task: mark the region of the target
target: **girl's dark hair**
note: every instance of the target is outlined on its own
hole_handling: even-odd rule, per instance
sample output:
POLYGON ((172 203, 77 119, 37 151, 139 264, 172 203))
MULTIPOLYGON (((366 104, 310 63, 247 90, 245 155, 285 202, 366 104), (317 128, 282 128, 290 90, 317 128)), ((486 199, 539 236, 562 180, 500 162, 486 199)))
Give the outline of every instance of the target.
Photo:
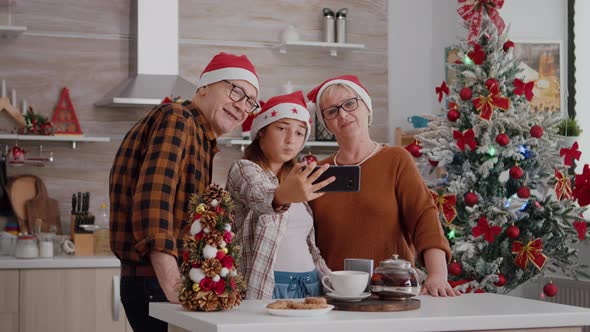
MULTIPOLYGON (((247 146, 242 157, 257 164, 265 170, 269 170, 270 166, 267 158, 262 150, 260 146, 260 136, 257 135, 253 142, 247 146)), ((278 180, 280 184, 283 180, 296 164, 296 158, 295 158, 284 163, 281 168, 277 175, 278 180)), ((264 131, 267 128, 265 127, 261 129, 260 128, 259 133, 264 131)))

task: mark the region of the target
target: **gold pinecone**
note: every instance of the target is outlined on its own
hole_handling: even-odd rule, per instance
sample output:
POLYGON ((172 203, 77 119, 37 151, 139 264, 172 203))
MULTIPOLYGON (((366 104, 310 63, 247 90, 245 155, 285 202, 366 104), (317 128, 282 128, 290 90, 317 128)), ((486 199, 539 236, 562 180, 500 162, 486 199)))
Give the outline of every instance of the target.
POLYGON ((179 295, 179 301, 180 303, 186 310, 191 311, 198 311, 199 309, 199 305, 198 300, 196 297, 197 294, 192 290, 190 289, 182 289, 179 295))
POLYGON ((232 292, 228 294, 222 294, 226 296, 220 296, 219 298, 220 302, 220 306, 222 310, 228 310, 234 307, 235 306, 239 296, 234 292, 232 292))
POLYGON ((221 202, 223 193, 224 191, 219 185, 215 184, 211 184, 204 192, 201 197, 201 201, 208 206, 210 205, 211 201, 215 199, 219 202, 221 202))
POLYGON ((207 228, 210 230, 214 230, 215 226, 217 222, 217 216, 215 212, 211 211, 207 211, 201 216, 200 221, 201 225, 203 228, 207 228))
POLYGON ((205 239, 206 243, 214 247, 218 247, 221 242, 223 239, 223 235, 220 231, 216 230, 212 230, 207 234, 205 235, 205 239))
POLYGON ((211 258, 205 260, 202 265, 201 268, 204 274, 208 277, 213 277, 220 274, 222 267, 221 262, 215 258, 211 258))
POLYGON ((189 271, 191 270, 192 266, 189 262, 183 262, 180 267, 180 273, 183 275, 188 275, 189 271))
POLYGON ((197 300, 198 305, 201 310, 209 312, 210 311, 214 311, 219 310, 219 299, 215 294, 214 292, 208 292, 207 294, 201 297, 197 300))

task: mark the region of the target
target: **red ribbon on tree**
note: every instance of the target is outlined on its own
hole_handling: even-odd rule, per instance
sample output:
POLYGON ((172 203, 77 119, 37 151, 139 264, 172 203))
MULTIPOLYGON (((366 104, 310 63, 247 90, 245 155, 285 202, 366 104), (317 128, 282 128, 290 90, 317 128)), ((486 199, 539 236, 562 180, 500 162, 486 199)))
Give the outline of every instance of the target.
POLYGON ((572 196, 577 200, 580 206, 587 206, 590 202, 590 166, 586 163, 581 174, 576 174, 575 179, 575 186, 572 192, 572 196))
POLYGON ((504 0, 457 0, 460 5, 457 11, 462 18, 470 24, 468 39, 467 39, 469 43, 474 43, 476 42, 480 32, 483 18, 484 9, 491 21, 496 27, 499 34, 503 33, 505 27, 505 23, 498 13, 498 9, 501 9, 504 3, 504 0))
POLYGON ((489 226, 489 222, 486 218, 482 216, 478 221, 478 225, 472 228, 472 234, 474 238, 484 235, 484 240, 491 244, 495 239, 501 232, 502 228, 499 226, 489 226))
POLYGON ((510 107, 510 100, 505 97, 500 95, 500 92, 497 80, 493 79, 488 79, 486 82, 486 86, 489 92, 488 96, 481 96, 473 100, 472 102, 476 110, 480 112, 480 116, 481 118, 489 121, 492 117, 495 107, 504 111, 510 107))
POLYGON ((456 205, 457 200, 456 195, 452 194, 446 194, 440 195, 434 191, 430 190, 430 192, 439 211, 442 212, 443 218, 447 225, 452 223, 457 216, 456 205))
POLYGON ((514 93, 514 94, 519 95, 525 95, 526 100, 530 102, 534 96, 533 90, 534 86, 534 81, 530 81, 525 83, 521 80, 517 78, 515 78, 513 82, 514 88, 515 88, 514 93))
POLYGON ((564 157, 564 164, 567 166, 573 166, 573 160, 579 160, 581 156, 581 151, 577 150, 579 146, 577 141, 575 142, 574 142, 571 148, 561 148, 560 151, 560 157, 564 157))
POLYGON ((562 172, 555 168, 555 176, 557 181, 556 182, 554 189, 556 193, 558 200, 573 198, 573 194, 571 182, 570 178, 562 172))
POLYGON ((472 151, 474 151, 477 145, 477 143, 475 139, 475 134, 473 130, 474 129, 468 129, 462 133, 456 130, 453 131, 453 136, 457 141, 457 145, 463 152, 465 149, 465 145, 468 145, 472 151))
POLYGON ((539 270, 541 270, 546 262, 547 258, 542 252, 542 241, 539 237, 536 240, 530 241, 525 245, 519 241, 514 241, 512 245, 512 254, 516 254, 515 260, 515 264, 521 268, 521 269, 526 270, 527 265, 529 261, 539 270))
POLYGON ((449 95, 449 89, 445 81, 443 81, 440 87, 436 87, 435 89, 435 93, 438 94, 438 99, 439 103, 442 101, 443 93, 447 95, 449 95))

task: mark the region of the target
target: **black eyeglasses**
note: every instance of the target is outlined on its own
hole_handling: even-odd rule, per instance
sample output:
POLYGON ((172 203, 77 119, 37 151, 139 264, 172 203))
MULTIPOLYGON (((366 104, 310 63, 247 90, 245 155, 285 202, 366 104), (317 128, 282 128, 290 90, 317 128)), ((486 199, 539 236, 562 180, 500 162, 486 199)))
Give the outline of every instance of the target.
POLYGON ((324 119, 329 120, 333 119, 339 114, 339 110, 342 108, 343 110, 347 112, 351 112, 355 111, 358 107, 358 102, 359 98, 358 97, 354 97, 345 100, 338 106, 329 107, 329 108, 323 110, 322 112, 324 119))
POLYGON ((246 103, 247 109, 245 110, 247 113, 251 113, 255 111, 260 107, 258 103, 253 99, 247 96, 244 90, 240 87, 226 80, 222 80, 225 82, 231 85, 233 87, 232 88, 229 95, 230 99, 235 102, 239 102, 246 98, 246 103))

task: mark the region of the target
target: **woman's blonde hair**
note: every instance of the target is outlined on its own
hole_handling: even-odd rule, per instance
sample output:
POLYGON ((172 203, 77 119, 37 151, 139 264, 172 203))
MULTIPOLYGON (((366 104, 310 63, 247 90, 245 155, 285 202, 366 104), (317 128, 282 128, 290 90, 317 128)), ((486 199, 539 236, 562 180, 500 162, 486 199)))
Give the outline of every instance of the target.
MULTIPOLYGON (((261 167, 266 170, 270 170, 270 167, 268 159, 265 155, 260 145, 260 133, 264 132, 267 127, 264 127, 258 131, 257 137, 253 141, 252 143, 247 146, 244 152, 243 157, 245 159, 253 162, 257 164, 261 167)), ((277 175, 276 175, 280 184, 284 179, 289 173, 297 162, 295 157, 282 165, 277 175)))

